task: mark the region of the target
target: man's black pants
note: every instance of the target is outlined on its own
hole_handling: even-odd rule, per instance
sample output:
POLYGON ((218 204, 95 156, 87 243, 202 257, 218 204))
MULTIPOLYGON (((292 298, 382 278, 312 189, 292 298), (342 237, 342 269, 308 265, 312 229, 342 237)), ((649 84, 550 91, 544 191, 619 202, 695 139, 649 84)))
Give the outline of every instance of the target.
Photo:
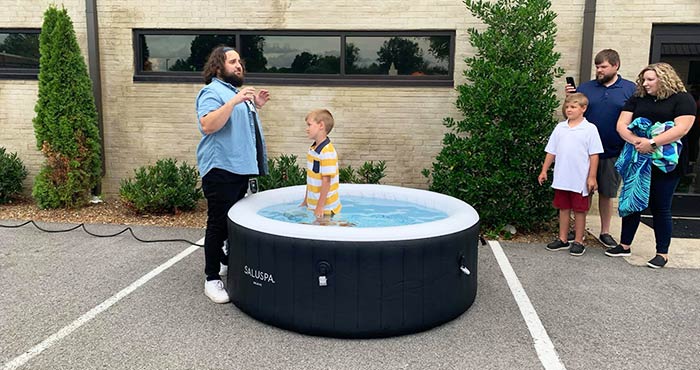
POLYGON ((248 186, 249 175, 240 175, 216 168, 207 173, 202 179, 202 189, 207 202, 207 225, 205 237, 205 273, 208 280, 219 280, 220 263, 229 264, 222 249, 224 241, 228 238, 227 225, 227 213, 234 204, 245 196, 248 186))

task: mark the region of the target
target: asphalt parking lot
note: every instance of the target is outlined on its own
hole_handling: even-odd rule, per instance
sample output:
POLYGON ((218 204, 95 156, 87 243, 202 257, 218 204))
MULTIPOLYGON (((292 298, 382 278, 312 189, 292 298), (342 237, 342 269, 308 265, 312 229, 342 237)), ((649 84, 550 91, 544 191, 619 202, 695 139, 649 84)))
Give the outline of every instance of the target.
MULTIPOLYGON (((214 305, 203 294, 203 250, 182 242, 143 244, 127 234, 111 238, 96 238, 79 230, 60 234, 46 234, 29 225, 16 229, 0 228, 0 364, 4 369, 436 369, 700 369, 700 305, 700 269, 651 269, 628 264, 622 259, 605 257, 601 248, 589 248, 583 257, 573 257, 564 252, 549 252, 539 245, 495 243, 479 247, 478 295, 473 306, 456 320, 423 333, 385 339, 347 340, 306 336, 265 325, 243 314, 233 304, 214 305)), ((138 227, 132 229, 142 240, 183 238, 197 243, 204 235, 203 229, 138 227)), ((117 232, 124 227, 116 225, 87 225, 90 230, 103 234, 117 232)), ((68 225, 42 224, 48 228, 61 228, 68 225)), ((18 223, 2 220, 4 225, 18 223)))

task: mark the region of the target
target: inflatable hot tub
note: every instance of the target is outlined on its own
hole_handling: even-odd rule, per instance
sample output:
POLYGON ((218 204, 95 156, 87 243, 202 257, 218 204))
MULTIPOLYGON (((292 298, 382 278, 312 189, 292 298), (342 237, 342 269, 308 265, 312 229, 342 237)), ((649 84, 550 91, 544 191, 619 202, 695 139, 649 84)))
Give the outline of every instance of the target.
POLYGON ((231 300, 238 308, 252 317, 275 326, 306 334, 350 338, 387 337, 426 330, 456 318, 471 306, 476 296, 479 216, 471 206, 456 198, 428 191, 383 185, 340 184, 341 200, 345 195, 406 201, 448 213, 447 218, 415 225, 383 227, 345 227, 298 224, 269 219, 258 214, 259 210, 272 205, 302 200, 305 186, 297 186, 265 191, 244 198, 232 207, 228 213, 229 251, 229 269, 227 287, 231 300))

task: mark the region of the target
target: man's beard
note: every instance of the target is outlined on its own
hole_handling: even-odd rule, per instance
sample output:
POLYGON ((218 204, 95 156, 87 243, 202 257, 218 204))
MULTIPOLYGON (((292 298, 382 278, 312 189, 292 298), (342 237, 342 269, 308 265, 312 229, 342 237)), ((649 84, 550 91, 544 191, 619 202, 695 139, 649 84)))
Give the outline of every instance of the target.
POLYGON ((243 85, 244 79, 242 75, 240 77, 234 73, 230 74, 228 74, 224 73, 221 77, 224 81, 234 86, 235 87, 240 87, 243 85))
POLYGON ((604 74, 600 76, 596 76, 597 82, 601 84, 605 84, 611 81, 615 78, 615 74, 610 75, 606 75, 604 74))

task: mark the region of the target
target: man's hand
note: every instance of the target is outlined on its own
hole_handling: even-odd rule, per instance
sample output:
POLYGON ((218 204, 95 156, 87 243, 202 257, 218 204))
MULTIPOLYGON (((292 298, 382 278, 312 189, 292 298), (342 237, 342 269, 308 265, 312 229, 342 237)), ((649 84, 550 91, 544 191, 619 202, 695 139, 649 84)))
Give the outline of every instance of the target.
POLYGON ((268 90, 264 89, 261 89, 260 91, 256 93, 254 98, 254 102, 257 108, 262 108, 267 102, 270 98, 270 94, 268 90))
POLYGON ((574 87, 570 84, 566 84, 565 88, 565 92, 567 96, 568 95, 572 94, 576 92, 576 88, 574 87))
POLYGON ((544 185, 543 184, 547 179, 547 172, 544 171, 540 173, 538 177, 538 181, 540 185, 544 185))
POLYGON ((252 87, 245 87, 241 89, 240 89, 238 93, 231 99, 232 105, 236 105, 242 102, 246 101, 250 101, 254 99, 255 97, 255 89, 252 87))

